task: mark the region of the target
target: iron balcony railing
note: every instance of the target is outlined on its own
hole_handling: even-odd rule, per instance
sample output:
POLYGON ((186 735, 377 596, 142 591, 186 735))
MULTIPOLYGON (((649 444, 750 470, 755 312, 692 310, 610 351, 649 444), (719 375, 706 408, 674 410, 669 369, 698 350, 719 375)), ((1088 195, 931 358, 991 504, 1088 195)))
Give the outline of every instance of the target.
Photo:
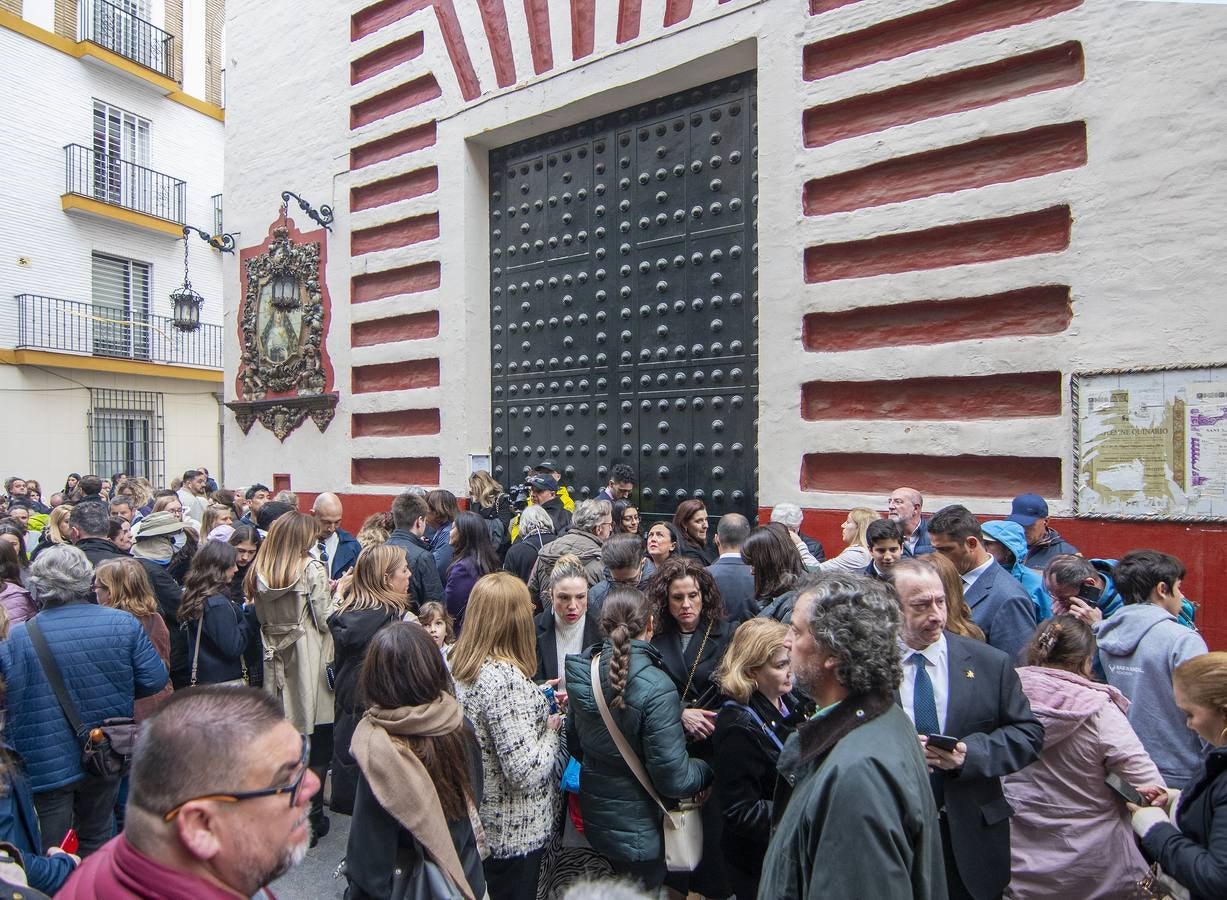
POLYGON ((220 369, 223 363, 223 335, 220 325, 202 324, 193 332, 179 331, 168 317, 127 311, 110 304, 78 302, 34 294, 16 295, 18 307, 18 349, 37 349, 205 368, 220 369))
POLYGON ((186 182, 126 160, 114 154, 102 152, 82 145, 70 144, 65 147, 66 161, 66 193, 79 195, 180 224, 185 223, 186 182))
POLYGON ((79 0, 78 40, 89 41, 141 65, 170 79, 175 81, 174 40, 173 36, 121 6, 102 0, 79 0))

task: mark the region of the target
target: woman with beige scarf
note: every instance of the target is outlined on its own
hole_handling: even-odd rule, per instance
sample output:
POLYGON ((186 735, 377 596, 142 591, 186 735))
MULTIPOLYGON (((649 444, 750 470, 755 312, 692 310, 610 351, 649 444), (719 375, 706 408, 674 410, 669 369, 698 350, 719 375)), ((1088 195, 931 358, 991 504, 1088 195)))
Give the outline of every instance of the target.
POLYGON ((475 900, 485 895, 486 887, 474 825, 481 792, 481 758, 476 738, 449 689, 450 677, 432 638, 418 624, 395 622, 381 629, 371 641, 359 678, 359 692, 372 704, 355 729, 350 748, 360 770, 346 859, 349 900, 394 900, 413 895, 415 884, 429 883, 431 896, 475 900))

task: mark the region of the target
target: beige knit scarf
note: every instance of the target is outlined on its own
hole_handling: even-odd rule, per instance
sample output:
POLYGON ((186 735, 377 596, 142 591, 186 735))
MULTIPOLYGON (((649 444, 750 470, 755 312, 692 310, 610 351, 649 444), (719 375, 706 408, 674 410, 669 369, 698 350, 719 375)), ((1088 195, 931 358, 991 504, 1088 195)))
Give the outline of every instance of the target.
POLYGON ((453 696, 444 692, 430 704, 392 709, 373 707, 367 711, 356 728, 351 743, 351 752, 381 806, 417 839, 433 862, 441 868, 468 900, 475 899, 452 840, 433 781, 405 737, 435 737, 449 734, 464 724, 461 709, 453 696))

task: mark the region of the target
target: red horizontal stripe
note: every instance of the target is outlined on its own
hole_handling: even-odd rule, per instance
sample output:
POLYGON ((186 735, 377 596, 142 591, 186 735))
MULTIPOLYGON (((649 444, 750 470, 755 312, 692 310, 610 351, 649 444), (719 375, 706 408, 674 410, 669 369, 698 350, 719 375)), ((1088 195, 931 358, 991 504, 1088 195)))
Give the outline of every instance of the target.
POLYGON ((355 85, 367 79, 417 57, 422 53, 424 45, 424 34, 419 31, 379 48, 351 62, 350 66, 351 76, 351 84, 355 85))
POLYGON ((925 493, 970 498, 1002 498, 1028 492, 1054 497, 1061 496, 1062 459, 1055 457, 1036 457, 971 455, 947 456, 889 453, 810 453, 803 457, 800 481, 803 490, 858 493, 884 497, 889 485, 915 485, 925 493))
POLYGON ((351 169, 357 169, 431 146, 436 142, 436 122, 432 120, 358 146, 351 149, 351 169))
POLYGON ((355 458, 351 460, 351 479, 354 484, 419 485, 434 486, 439 484, 440 462, 437 457, 414 457, 410 458, 355 458))
POLYGON ((1060 415, 1062 407, 1063 380, 1059 371, 1030 373, 1006 373, 982 376, 950 377, 927 377, 869 381, 813 381, 802 384, 802 417, 809 421, 860 419, 926 420, 1042 417, 1060 415))
POLYGON ((351 235, 351 255, 355 256, 371 252, 398 248, 437 238, 439 234, 439 213, 429 213, 353 231, 351 235))
POLYGON ((351 129, 367 125, 391 115, 410 109, 441 96, 441 90, 433 74, 428 73, 417 78, 359 102, 351 106, 350 121, 351 129))
POLYGON ((439 360, 434 358, 358 366, 352 368, 352 388, 355 393, 365 393, 420 389, 439 386, 440 380, 439 360))
POLYGON ((416 409, 369 413, 354 413, 351 418, 351 432, 353 437, 390 437, 431 435, 440 433, 440 410, 436 409, 416 409))
POLYGON ((356 347, 369 346, 435 337, 439 334, 439 311, 434 310, 425 312, 351 323, 351 346, 356 347))
POLYGON ((440 267, 438 261, 429 261, 409 266, 354 276, 351 280, 351 302, 358 303, 367 302, 401 294, 416 293, 437 288, 440 283, 440 267))
POLYGON ((359 211, 409 199, 434 192, 438 186, 438 173, 436 167, 431 166, 351 188, 350 203, 351 211, 359 211))

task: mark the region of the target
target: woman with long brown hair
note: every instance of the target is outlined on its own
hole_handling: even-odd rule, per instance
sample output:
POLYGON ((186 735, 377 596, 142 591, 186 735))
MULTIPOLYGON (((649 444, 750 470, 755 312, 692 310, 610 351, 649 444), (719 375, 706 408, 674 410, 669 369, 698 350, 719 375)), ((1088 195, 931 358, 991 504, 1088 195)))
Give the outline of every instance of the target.
POLYGON ((791 615, 795 584, 805 572, 799 553, 789 537, 780 533, 781 529, 788 531, 784 525, 774 524, 755 527, 742 545, 740 552, 742 561, 752 569, 754 580, 754 596, 763 614, 785 623, 791 615))
POLYGON ((217 541, 207 541, 194 556, 185 580, 182 600, 177 613, 180 628, 185 629, 190 663, 190 684, 246 684, 244 656, 251 634, 241 606, 230 598, 231 581, 237 570, 237 551, 233 545, 217 541))
MULTIPOLYGON (((332 753, 333 697, 328 685, 326 667, 333 657, 333 641, 326 622, 334 607, 326 568, 308 552, 317 540, 318 527, 313 516, 291 510, 275 519, 258 551, 245 580, 245 594, 255 607, 265 650, 264 689, 279 700, 287 718, 300 733, 312 736, 310 765, 323 782, 332 753)), ((323 794, 319 791, 312 800, 313 843, 328 832, 329 822, 323 811, 323 794)))
MULTIPOLYGON (((647 596, 653 601, 656 626, 650 643, 659 651, 662 664, 674 682, 681 706, 680 719, 689 741, 691 754, 710 763, 714 755, 712 741, 720 691, 712 678, 732 638, 734 628, 727 618, 719 590, 711 574, 702 564, 686 555, 666 560, 648 583, 647 596)), ((671 873, 667 886, 684 893, 696 892, 708 897, 727 897, 729 892, 722 864, 720 845, 722 820, 717 804, 708 804, 702 811, 704 833, 702 861, 693 873, 671 873)))
POLYGON ((423 880, 419 867, 425 858, 436 864, 455 890, 469 900, 485 896, 486 882, 472 822, 480 800, 481 754, 474 734, 450 689, 450 677, 433 640, 417 625, 392 622, 372 637, 356 686, 368 707, 354 732, 351 748, 360 771, 346 856, 347 896, 356 900, 388 897, 394 869, 411 884, 423 880))
POLYGON ((695 797, 712 783, 712 771, 706 763, 689 757, 676 686, 662 669, 659 650, 652 644, 656 606, 634 587, 612 587, 601 609, 601 626, 609 638, 566 661, 569 690, 568 749, 583 765, 579 796, 586 838, 609 861, 616 874, 632 877, 648 890, 659 888, 666 876, 661 811, 639 783, 619 751, 596 704, 595 689, 603 691, 615 723, 645 769, 651 773, 654 791, 671 801, 695 797), (595 655, 599 655, 599 683, 594 686, 590 666, 595 655))
POLYGON ((349 742, 366 706, 357 689, 359 673, 373 637, 387 624, 407 617, 414 618, 410 612, 409 584, 411 575, 403 548, 378 543, 361 551, 342 592, 340 604, 327 621, 334 647, 333 663, 335 700, 333 779, 330 807, 335 813, 352 814, 358 772, 353 758, 349 752, 349 742))
POLYGON ((537 665, 533 608, 526 585, 511 573, 499 572, 481 577, 472 589, 467 608, 468 623, 449 657, 463 711, 474 726, 482 754, 484 793, 480 810, 491 853, 485 864, 486 878, 492 900, 535 900, 542 853, 552 834, 555 802, 559 788, 555 767, 560 755, 561 716, 551 713, 545 697, 531 679, 537 665))
MULTIPOLYGON (((151 581, 143 565, 135 559, 114 558, 101 562, 94 573, 95 593, 99 604, 123 610, 134 616, 141 624, 166 668, 170 672, 170 635, 165 622, 160 613, 151 581)), ((135 700, 134 719, 139 722, 148 717, 174 690, 169 680, 164 688, 153 696, 135 700)))

